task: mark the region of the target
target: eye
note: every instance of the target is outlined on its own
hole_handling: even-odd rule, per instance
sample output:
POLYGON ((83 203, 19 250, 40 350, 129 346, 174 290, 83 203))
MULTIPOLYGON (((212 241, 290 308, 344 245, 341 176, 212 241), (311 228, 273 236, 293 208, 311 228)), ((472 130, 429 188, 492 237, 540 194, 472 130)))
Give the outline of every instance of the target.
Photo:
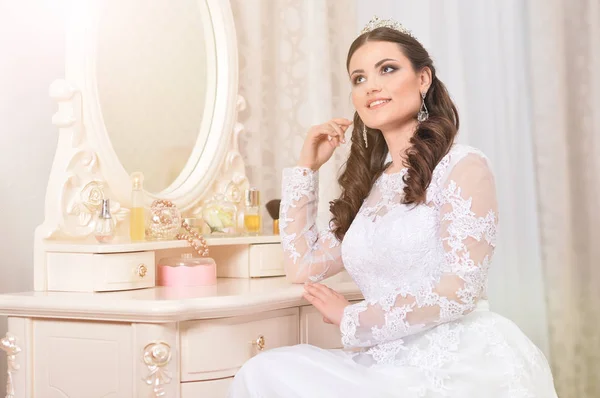
POLYGON ((358 84, 364 81, 364 76, 360 75, 358 75, 358 76, 354 78, 353 82, 354 84, 358 84))
POLYGON ((384 65, 381 70, 383 74, 384 73, 391 73, 398 69, 397 68, 393 66, 389 65, 384 65))

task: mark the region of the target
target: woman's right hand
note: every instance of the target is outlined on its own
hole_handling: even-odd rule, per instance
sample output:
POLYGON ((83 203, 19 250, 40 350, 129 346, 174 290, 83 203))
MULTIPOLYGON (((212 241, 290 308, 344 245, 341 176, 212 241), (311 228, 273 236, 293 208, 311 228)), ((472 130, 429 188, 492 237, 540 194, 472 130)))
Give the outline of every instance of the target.
POLYGON ((352 124, 352 121, 342 118, 335 118, 323 124, 314 126, 309 130, 301 151, 298 166, 310 168, 316 171, 331 158, 332 154, 339 145, 346 142, 344 135, 349 126, 352 124))

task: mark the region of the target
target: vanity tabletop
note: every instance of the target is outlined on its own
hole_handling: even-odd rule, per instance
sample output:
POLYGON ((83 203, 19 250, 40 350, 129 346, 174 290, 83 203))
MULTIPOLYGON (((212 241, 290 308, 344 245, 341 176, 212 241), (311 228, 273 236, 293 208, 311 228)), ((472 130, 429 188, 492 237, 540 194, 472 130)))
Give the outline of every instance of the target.
MULTIPOLYGON (((157 287, 115 292, 101 292, 95 293, 73 292, 33 291, 0 295, 0 315, 43 318, 59 318, 131 322, 160 323, 244 315, 259 312, 294 307, 309 304, 302 296, 304 290, 303 285, 290 283, 285 277, 272 277, 255 279, 235 278, 219 278, 217 285, 204 287, 157 287)), ((361 299, 362 295, 347 273, 343 272, 322 282, 350 300, 361 299)))

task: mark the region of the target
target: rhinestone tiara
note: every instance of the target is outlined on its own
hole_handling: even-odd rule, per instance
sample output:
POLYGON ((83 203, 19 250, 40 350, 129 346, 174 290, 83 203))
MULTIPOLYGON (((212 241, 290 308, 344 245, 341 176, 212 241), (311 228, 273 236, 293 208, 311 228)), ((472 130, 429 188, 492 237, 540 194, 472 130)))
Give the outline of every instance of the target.
POLYGON ((416 38, 411 31, 406 28, 398 22, 390 19, 383 20, 376 16, 374 16, 365 26, 360 33, 360 35, 374 30, 375 29, 383 27, 390 28, 407 35, 415 39, 416 38))

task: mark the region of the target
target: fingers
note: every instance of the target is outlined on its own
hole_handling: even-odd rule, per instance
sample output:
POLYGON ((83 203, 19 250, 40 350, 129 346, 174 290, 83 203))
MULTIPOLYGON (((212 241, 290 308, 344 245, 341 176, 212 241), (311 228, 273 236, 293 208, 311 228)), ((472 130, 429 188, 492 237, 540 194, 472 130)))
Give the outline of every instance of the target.
POLYGON ((304 298, 322 313, 323 311, 324 306, 324 302, 319 298, 305 291, 303 295, 304 298))
POLYGON ((350 120, 343 118, 333 118, 332 121, 339 125, 346 126, 344 127, 349 127, 353 122, 350 120))
POLYGON ((319 126, 315 133, 315 137, 327 137, 330 144, 333 148, 340 146, 341 141, 339 137, 339 133, 334 130, 332 126, 327 124, 319 126))
POLYGON ((328 288, 324 285, 317 283, 312 284, 307 284, 304 286, 305 292, 303 296, 320 311, 322 310, 324 305, 327 301, 332 295, 328 288))
POLYGON ((323 315, 323 319, 322 317, 324 323, 331 324, 333 324, 333 322, 332 322, 327 318, 324 316, 323 315))
POLYGON ((322 136, 326 136, 330 143, 335 147, 339 146, 341 142, 342 143, 346 142, 344 134, 349 127, 352 123, 352 122, 346 119, 340 118, 336 118, 326 123, 313 127, 312 131, 315 138, 322 136))
POLYGON ((334 130, 333 127, 328 124, 323 124, 325 125, 320 125, 315 127, 314 134, 316 137, 323 136, 327 136, 330 141, 335 138, 339 137, 339 133, 334 130))
POLYGON ((336 133, 338 133, 338 138, 341 143, 346 143, 344 135, 345 131, 347 128, 347 126, 342 127, 334 122, 332 121, 328 122, 328 124, 333 128, 336 133))
POLYGON ((330 298, 335 298, 346 301, 348 300, 341 294, 330 288, 325 285, 318 283, 309 284, 305 285, 305 291, 309 293, 311 296, 315 297, 324 302, 327 302, 330 298))
POLYGON ((319 283, 309 284, 305 285, 305 290, 311 295, 315 297, 324 302, 326 302, 329 298, 334 296, 333 291, 324 285, 319 283))

